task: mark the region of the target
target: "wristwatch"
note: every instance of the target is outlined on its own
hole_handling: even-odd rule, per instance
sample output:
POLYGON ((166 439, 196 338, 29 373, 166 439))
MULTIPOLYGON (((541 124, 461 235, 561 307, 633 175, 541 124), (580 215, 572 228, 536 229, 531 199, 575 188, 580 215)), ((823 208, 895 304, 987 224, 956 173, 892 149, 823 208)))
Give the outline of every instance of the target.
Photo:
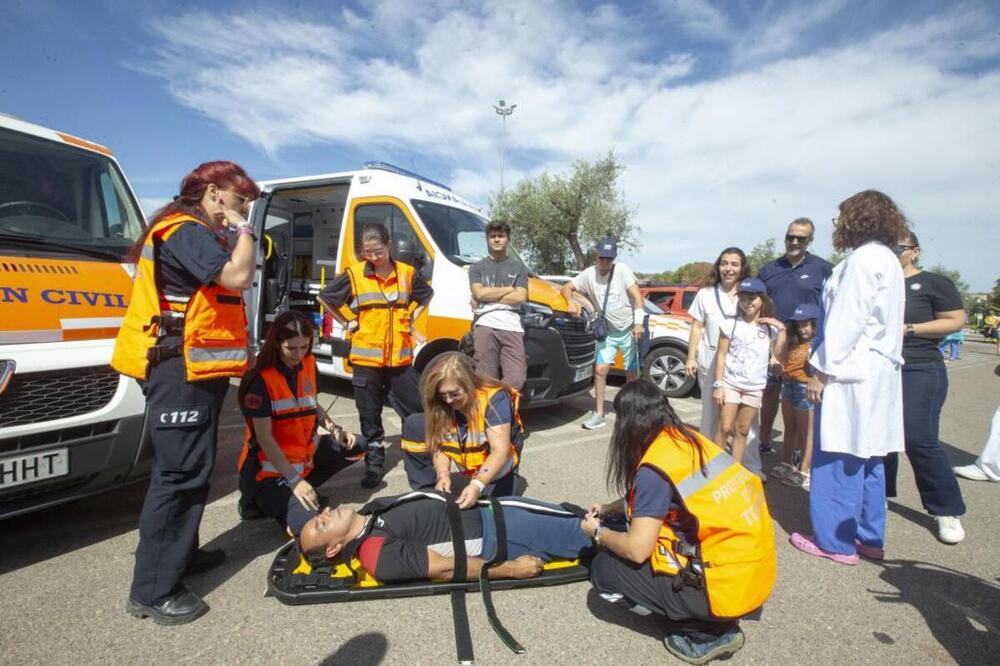
POLYGON ((915 330, 915 324, 905 324, 905 337, 911 337, 915 336, 916 331, 915 330))
POLYGON ((597 546, 603 545, 601 539, 601 533, 603 529, 602 525, 598 524, 594 531, 592 539, 597 546))
POLYGON ((715 380, 712 385, 712 388, 715 389, 723 388, 724 384, 722 380, 715 380))

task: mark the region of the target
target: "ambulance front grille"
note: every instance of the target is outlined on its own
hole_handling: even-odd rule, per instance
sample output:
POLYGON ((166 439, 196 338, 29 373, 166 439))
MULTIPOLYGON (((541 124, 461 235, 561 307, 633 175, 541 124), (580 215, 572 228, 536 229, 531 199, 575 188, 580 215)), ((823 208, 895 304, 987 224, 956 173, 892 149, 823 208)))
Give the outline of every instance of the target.
POLYGON ((595 339, 592 332, 588 330, 581 319, 565 317, 556 317, 552 323, 562 338, 566 351, 568 363, 573 367, 592 364, 595 360, 596 355, 595 346, 595 339))
POLYGON ((0 428, 38 423, 82 415, 99 410, 110 403, 118 388, 119 374, 108 366, 93 367, 20 374, 15 373, 4 393, 0 394, 0 428))

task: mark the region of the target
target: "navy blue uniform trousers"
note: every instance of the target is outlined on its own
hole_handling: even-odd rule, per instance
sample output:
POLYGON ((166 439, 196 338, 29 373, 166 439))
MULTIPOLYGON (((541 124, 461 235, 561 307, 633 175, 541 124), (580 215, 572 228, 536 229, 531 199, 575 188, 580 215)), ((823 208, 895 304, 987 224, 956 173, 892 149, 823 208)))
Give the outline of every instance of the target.
POLYGON ((150 367, 148 381, 144 387, 147 401, 146 414, 154 451, 150 482, 139 520, 139 541, 130 596, 133 601, 146 605, 155 604, 181 590, 181 578, 198 547, 198 531, 209 489, 209 483, 215 462, 220 408, 229 386, 228 377, 188 383, 183 357, 173 357, 150 367))

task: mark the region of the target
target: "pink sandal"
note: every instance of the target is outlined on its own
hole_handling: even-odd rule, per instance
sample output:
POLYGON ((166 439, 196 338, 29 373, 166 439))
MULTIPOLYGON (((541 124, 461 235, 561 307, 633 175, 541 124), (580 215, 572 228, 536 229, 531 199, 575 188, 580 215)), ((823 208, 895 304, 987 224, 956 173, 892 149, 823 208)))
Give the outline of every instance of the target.
POLYGON ((809 555, 825 558, 829 559, 840 564, 852 566, 857 565, 860 559, 858 554, 851 555, 836 553, 831 553, 823 550, 813 541, 813 537, 794 532, 789 538, 790 543, 799 550, 809 555))

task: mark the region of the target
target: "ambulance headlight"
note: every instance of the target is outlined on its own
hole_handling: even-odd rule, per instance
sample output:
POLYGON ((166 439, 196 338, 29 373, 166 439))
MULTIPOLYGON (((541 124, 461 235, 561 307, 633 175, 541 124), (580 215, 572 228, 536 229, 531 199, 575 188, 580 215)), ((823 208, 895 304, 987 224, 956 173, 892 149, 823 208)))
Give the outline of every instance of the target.
POLYGON ((548 328, 553 318, 554 314, 553 309, 547 306, 535 303, 527 302, 524 306, 523 322, 525 326, 533 328, 548 328))

